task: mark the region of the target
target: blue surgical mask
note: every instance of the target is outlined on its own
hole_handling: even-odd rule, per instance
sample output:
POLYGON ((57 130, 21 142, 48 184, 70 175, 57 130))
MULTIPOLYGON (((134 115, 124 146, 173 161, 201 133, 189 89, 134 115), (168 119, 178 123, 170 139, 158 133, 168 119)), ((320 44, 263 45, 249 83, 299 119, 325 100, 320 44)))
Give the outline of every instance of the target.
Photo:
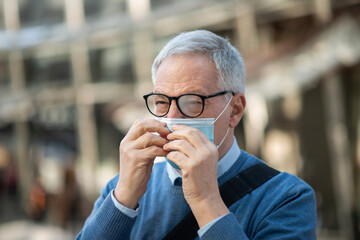
MULTIPOLYGON (((172 125, 184 125, 192 127, 197 129, 204 133, 211 142, 214 143, 214 125, 216 121, 217 121, 227 108, 230 103, 232 99, 232 96, 223 110, 218 116, 216 119, 212 118, 157 118, 158 121, 164 122, 167 124, 167 128, 172 132, 172 125)), ((181 170, 178 165, 177 165, 173 162, 165 157, 166 161, 173 167, 178 170, 181 170)), ((215 147, 219 148, 222 144, 226 137, 230 129, 229 126, 223 138, 220 143, 215 147)))

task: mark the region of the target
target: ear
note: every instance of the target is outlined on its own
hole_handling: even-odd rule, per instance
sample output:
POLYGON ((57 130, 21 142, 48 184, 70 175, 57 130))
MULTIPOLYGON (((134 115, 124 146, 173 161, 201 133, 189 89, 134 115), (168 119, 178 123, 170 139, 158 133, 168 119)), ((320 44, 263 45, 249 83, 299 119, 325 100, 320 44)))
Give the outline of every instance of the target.
POLYGON ((246 104, 246 100, 244 94, 240 93, 239 94, 235 94, 232 100, 231 107, 232 105, 232 110, 229 123, 229 127, 234 128, 237 126, 241 119, 243 115, 245 108, 246 104))

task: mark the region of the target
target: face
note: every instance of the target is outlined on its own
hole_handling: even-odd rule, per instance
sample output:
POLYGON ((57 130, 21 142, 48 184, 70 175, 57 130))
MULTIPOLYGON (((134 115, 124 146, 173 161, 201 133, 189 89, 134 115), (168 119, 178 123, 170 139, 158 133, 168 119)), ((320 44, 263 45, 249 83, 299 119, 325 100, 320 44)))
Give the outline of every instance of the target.
MULTIPOLYGON (((157 72, 154 90, 155 93, 161 93, 170 96, 178 96, 187 93, 194 93, 202 95, 209 95, 225 90, 218 87, 218 77, 216 67, 215 65, 207 56, 199 54, 184 54, 182 55, 177 55, 167 58, 160 66, 157 72)), ((219 96, 212 98, 206 99, 204 111, 198 118, 216 118, 223 110, 230 98, 231 94, 229 93, 225 96, 219 96)), ((223 138, 229 126, 231 127, 230 121, 232 109, 232 104, 230 104, 223 114, 216 122, 214 132, 215 137, 214 142, 217 146, 223 138)), ((165 117, 170 118, 187 118, 178 109, 174 100, 173 101, 168 113, 165 117)), ((232 127, 225 141, 219 149, 219 153, 221 153, 222 148, 229 148, 229 142, 231 146, 233 134, 233 129, 232 127)))

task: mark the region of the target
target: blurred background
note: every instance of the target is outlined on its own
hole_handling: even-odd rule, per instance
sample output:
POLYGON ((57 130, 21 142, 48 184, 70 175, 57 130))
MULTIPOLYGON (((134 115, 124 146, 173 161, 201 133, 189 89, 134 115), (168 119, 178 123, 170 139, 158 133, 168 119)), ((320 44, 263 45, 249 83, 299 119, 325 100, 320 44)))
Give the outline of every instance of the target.
POLYGON ((198 29, 207 29, 227 38, 243 55, 247 70, 247 109, 243 120, 236 130, 237 139, 243 149, 263 159, 275 168, 295 174, 310 184, 316 192, 318 212, 318 239, 360 239, 360 0, 181 0, 0 0, 0 239, 12 240, 73 239, 80 230, 100 190, 118 171, 118 145, 135 119, 149 117, 141 95, 152 91, 150 70, 153 59, 166 42, 180 32, 198 29))

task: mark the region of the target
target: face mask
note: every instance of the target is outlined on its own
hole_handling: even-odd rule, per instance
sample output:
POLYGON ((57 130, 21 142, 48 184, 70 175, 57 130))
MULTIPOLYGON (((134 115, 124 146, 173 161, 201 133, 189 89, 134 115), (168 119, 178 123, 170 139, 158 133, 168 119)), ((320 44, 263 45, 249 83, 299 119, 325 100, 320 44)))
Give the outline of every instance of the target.
MULTIPOLYGON (((216 119, 212 118, 157 118, 158 121, 164 122, 167 124, 167 128, 172 132, 173 132, 172 127, 172 125, 184 125, 189 126, 195 128, 199 130, 206 135, 209 140, 214 143, 214 125, 215 123, 221 116, 227 108, 230 103, 232 99, 232 96, 223 110, 218 116, 216 119)), ((182 170, 176 164, 169 160, 165 157, 166 161, 173 167, 178 170, 182 170)), ((230 127, 229 126, 223 138, 220 143, 215 147, 219 148, 222 144, 226 137, 230 129, 230 127)))

